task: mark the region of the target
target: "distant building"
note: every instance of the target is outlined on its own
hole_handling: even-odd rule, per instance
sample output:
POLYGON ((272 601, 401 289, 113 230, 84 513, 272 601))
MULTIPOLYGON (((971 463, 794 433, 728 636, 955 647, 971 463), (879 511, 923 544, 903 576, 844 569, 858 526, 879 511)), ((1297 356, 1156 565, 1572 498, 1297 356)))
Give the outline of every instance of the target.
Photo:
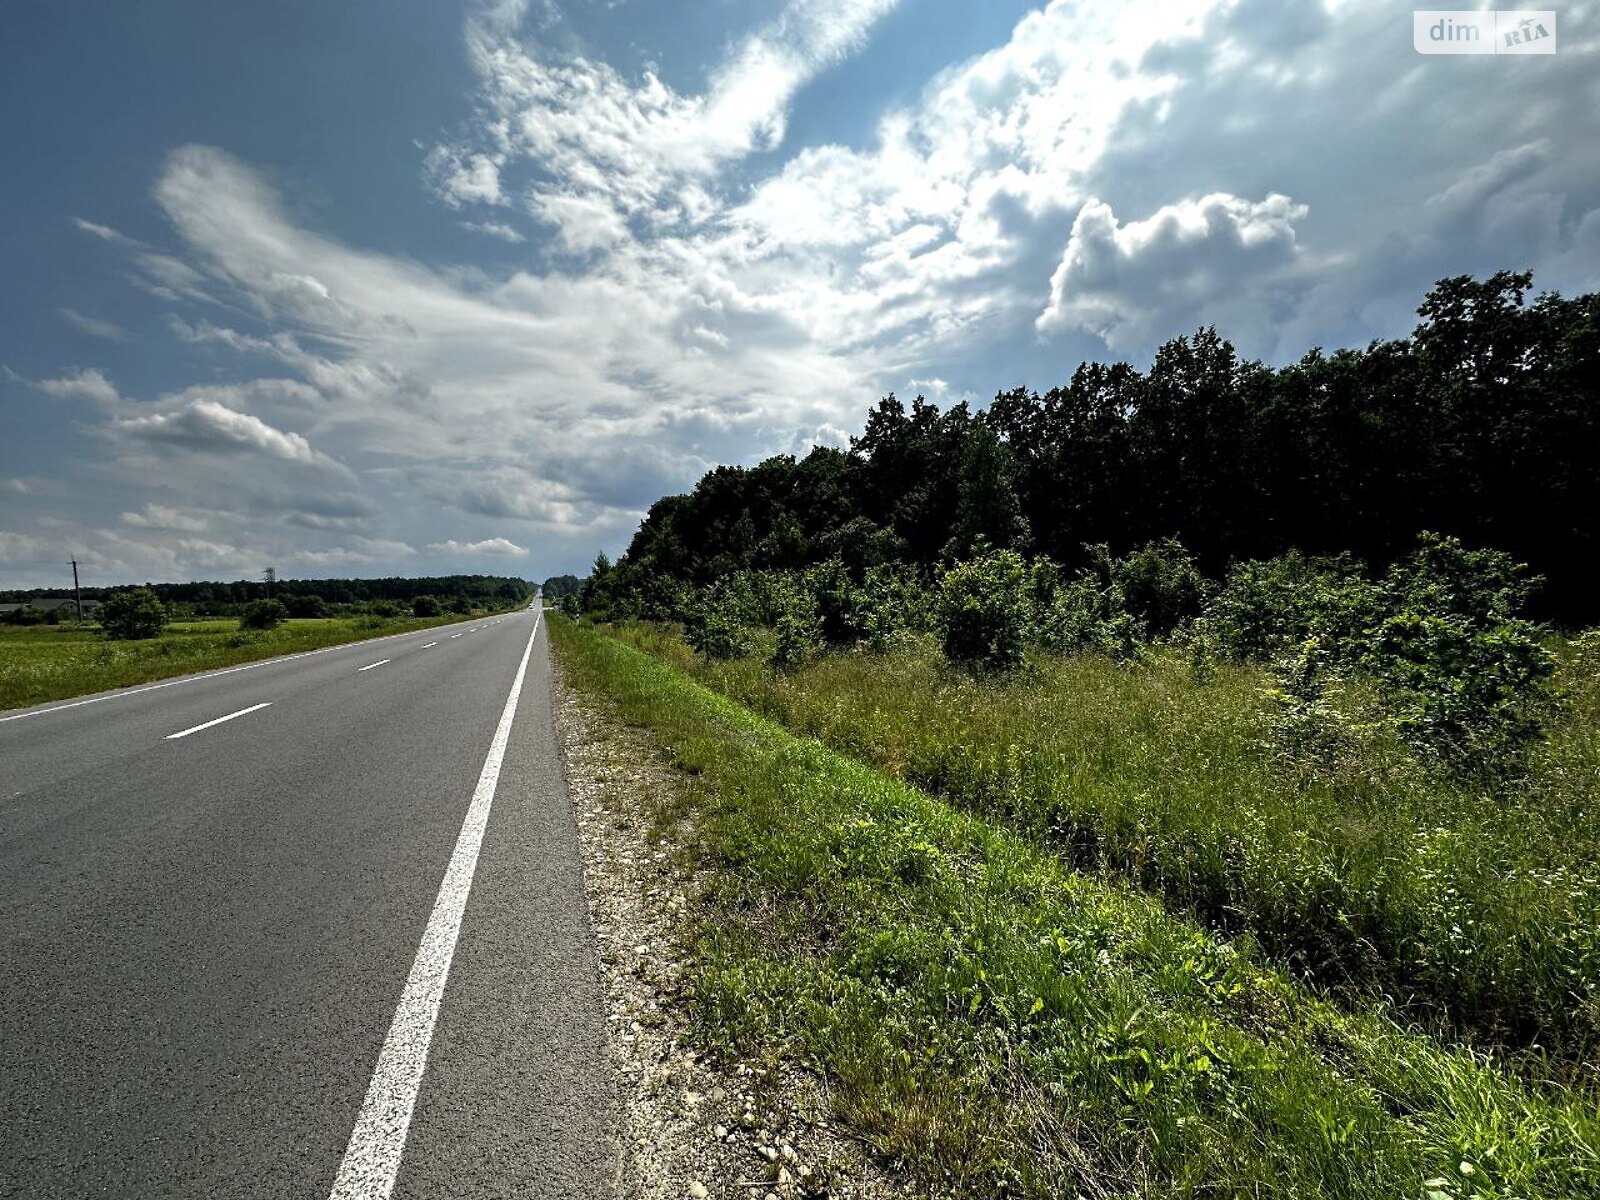
MULTIPOLYGON (((0 603, 0 620, 20 614, 48 616, 51 612, 57 612, 64 616, 74 614, 76 610, 76 601, 69 597, 42 597, 19 603, 0 603)), ((92 616, 101 606, 101 600, 85 599, 82 603, 84 616, 92 616)))

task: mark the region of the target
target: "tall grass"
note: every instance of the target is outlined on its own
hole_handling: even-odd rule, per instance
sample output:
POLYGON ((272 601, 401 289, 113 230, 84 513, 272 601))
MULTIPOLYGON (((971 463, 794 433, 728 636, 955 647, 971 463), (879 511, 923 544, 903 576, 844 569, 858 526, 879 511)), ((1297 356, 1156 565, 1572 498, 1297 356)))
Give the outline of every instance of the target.
POLYGON ((695 850, 714 882, 692 1002, 704 1036, 741 1051, 793 1054, 825 1074, 834 1106, 880 1151, 936 1193, 963 1196, 1257 1196, 1441 1200, 1600 1195, 1600 1126, 1594 1092, 1530 1088, 1481 1055, 1405 1031, 1373 1004, 1349 1012, 1330 1005, 1265 962, 1249 942, 1222 941, 1130 887, 1077 874, 1037 843, 781 727, 691 681, 677 666, 557 617, 550 632, 569 679, 649 730, 686 777, 695 850))
POLYGON ((1034 658, 1028 670, 1005 681, 987 680, 949 668, 931 647, 908 646, 888 655, 834 654, 798 671, 774 672, 756 657, 705 663, 665 631, 634 626, 622 635, 772 717, 1047 845, 1072 865, 1125 880, 1228 934, 1248 933, 1303 976, 1344 991, 1389 993, 1417 1018, 1460 1036, 1555 1056, 1558 1070, 1593 1070, 1600 1048, 1600 722, 1600 680, 1569 654, 1560 682, 1571 697, 1570 715, 1535 753, 1526 779, 1505 785, 1469 784, 1418 761, 1392 736, 1370 729, 1330 761, 1287 758, 1274 742, 1263 670, 1221 666, 1200 680, 1175 651, 1129 666, 1091 655, 1034 658))
POLYGON ((25 706, 207 670, 466 619, 458 614, 434 619, 385 619, 373 617, 291 620, 271 631, 241 631, 236 620, 174 622, 159 638, 136 641, 107 641, 91 628, 77 629, 65 626, 0 627, 0 709, 25 706))

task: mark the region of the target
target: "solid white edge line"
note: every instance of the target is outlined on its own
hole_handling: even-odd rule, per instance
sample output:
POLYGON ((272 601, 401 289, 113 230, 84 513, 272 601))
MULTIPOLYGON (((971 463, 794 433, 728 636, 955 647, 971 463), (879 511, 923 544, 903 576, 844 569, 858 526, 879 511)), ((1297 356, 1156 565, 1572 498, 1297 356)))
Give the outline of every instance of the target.
POLYGON ((263 702, 175 733, 166 735, 164 740, 173 740, 183 738, 198 732, 260 710, 270 706, 272 702, 263 702))
POLYGON ((390 659, 383 659, 366 665, 361 667, 357 668, 357 672, 365 672, 393 661, 390 659))
POLYGON ((113 691, 80 700, 0 717, 0 723, 6 723, 163 689, 267 666, 277 665, 314 655, 371 645, 393 639, 421 636, 433 630, 404 631, 382 637, 341 643, 292 654, 268 658, 236 666, 182 677, 139 687, 113 691))
POLYGON ((377 1062, 374 1073, 330 1193, 330 1200, 388 1200, 397 1178, 438 1015, 508 741, 540 620, 538 615, 524 651, 403 992, 377 1062))

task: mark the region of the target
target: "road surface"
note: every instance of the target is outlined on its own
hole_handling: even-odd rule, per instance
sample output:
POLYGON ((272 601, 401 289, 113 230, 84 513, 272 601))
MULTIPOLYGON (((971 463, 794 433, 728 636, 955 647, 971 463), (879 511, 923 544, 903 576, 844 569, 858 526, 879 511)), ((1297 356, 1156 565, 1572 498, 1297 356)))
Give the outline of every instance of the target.
POLYGON ((534 609, 0 716, 0 1197, 581 1197, 609 1195, 617 1166, 603 1014, 574 826, 554 738, 543 615, 534 609))

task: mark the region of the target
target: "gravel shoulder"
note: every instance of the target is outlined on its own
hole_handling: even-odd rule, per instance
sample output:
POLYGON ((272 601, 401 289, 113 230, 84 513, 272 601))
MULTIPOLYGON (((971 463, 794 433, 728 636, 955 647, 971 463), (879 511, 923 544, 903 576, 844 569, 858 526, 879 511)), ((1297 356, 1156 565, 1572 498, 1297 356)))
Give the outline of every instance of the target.
POLYGON ((553 687, 555 722, 580 834, 587 894, 597 941, 614 1073, 618 1081, 625 1165, 619 1194, 649 1200, 714 1197, 766 1200, 874 1200, 911 1194, 882 1171, 830 1114, 824 1081, 788 1062, 731 1062, 697 1044, 683 992, 693 973, 695 934, 705 916, 701 880, 685 866, 694 820, 682 777, 665 764, 648 732, 623 725, 598 702, 566 686, 557 662, 553 687))

